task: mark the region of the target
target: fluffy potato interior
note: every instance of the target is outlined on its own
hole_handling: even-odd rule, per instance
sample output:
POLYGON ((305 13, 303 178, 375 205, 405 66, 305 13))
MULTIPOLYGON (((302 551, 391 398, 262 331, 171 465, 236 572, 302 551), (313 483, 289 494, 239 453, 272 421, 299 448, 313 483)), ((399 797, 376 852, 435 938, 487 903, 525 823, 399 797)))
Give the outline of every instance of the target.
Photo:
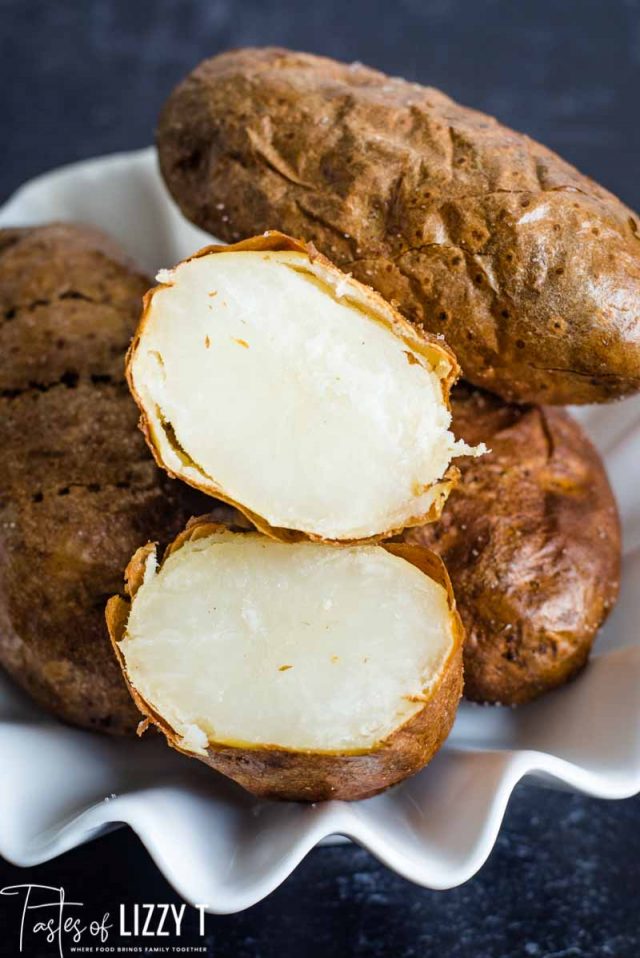
POLYGON ((298 252, 233 252, 202 255, 159 277, 168 284, 154 292, 130 369, 132 384, 147 417, 156 447, 168 469, 215 494, 216 490, 277 526, 325 538, 360 539, 403 527, 411 519, 426 514, 437 492, 433 488, 455 455, 470 451, 449 432, 450 417, 440 383, 448 368, 435 368, 371 311, 357 283, 298 252))
POLYGON ((184 748, 201 755, 209 742, 236 745, 275 745, 294 750, 340 751, 369 749, 418 711, 431 687, 438 680, 454 641, 452 618, 444 588, 407 561, 373 545, 340 547, 308 542, 286 545, 256 534, 217 533, 185 544, 156 570, 153 556, 131 607, 124 639, 119 643, 131 685, 180 737, 184 748))

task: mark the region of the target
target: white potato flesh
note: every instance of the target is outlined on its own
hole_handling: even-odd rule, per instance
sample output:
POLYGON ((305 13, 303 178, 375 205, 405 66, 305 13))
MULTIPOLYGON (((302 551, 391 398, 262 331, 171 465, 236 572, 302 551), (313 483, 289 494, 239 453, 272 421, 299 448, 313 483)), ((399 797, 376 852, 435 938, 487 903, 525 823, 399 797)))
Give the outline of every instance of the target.
POLYGON ((368 749, 387 736, 423 706, 424 695, 440 677, 453 644, 452 618, 445 589, 410 563, 375 545, 337 547, 320 543, 283 544, 260 535, 221 533, 188 542, 167 558, 157 572, 153 555, 144 581, 133 600, 125 635, 120 645, 129 679, 146 702, 172 727, 188 750, 202 755, 209 742, 252 745, 271 744, 294 750, 338 751, 368 749))
POLYGON ((402 528, 412 519, 425 515, 438 492, 432 487, 442 478, 452 457, 470 451, 449 432, 450 415, 442 394, 441 378, 449 372, 445 361, 436 369, 379 319, 373 318, 362 308, 362 287, 314 262, 301 252, 234 252, 203 255, 159 275, 168 285, 155 291, 131 366, 132 383, 147 415, 155 442, 168 469, 214 494, 216 490, 276 526, 328 539, 358 539, 402 528))

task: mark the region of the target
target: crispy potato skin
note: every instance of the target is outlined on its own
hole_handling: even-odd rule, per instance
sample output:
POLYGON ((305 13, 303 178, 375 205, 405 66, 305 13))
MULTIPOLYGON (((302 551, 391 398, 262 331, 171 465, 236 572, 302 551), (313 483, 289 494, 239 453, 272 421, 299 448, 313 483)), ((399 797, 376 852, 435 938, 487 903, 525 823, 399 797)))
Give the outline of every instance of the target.
POLYGON ((394 301, 408 318, 433 333, 444 333, 468 380, 511 401, 558 404, 600 402, 636 392, 640 387, 640 229, 637 216, 612 195, 549 150, 476 111, 462 107, 437 90, 394 79, 367 68, 276 48, 234 50, 203 62, 173 91, 160 116, 157 140, 163 177, 187 218, 228 242, 273 227, 310 240, 338 265, 394 301))
POLYGON ((172 483, 154 466, 136 426, 137 412, 124 382, 123 360, 148 283, 107 237, 85 226, 59 225, 0 231, 0 445, 4 453, 0 481, 0 664, 43 706, 72 724, 115 733, 134 732, 139 719, 112 655, 104 622, 104 601, 119 585, 122 569, 140 538, 155 538, 161 530, 172 536, 192 513, 203 509, 199 496, 172 483))
MULTIPOLYGON (((107 605, 106 617, 113 648, 134 700, 144 718, 140 728, 141 733, 152 723, 164 734, 169 746, 190 757, 196 758, 235 781, 248 791, 262 798, 315 802, 333 799, 350 801, 371 797, 417 772, 427 764, 444 742, 453 725, 463 686, 462 655, 464 633, 447 573, 440 559, 424 547, 402 543, 390 543, 384 547, 411 562, 446 588, 453 617, 454 643, 440 680, 421 710, 373 750, 366 753, 315 753, 311 751, 291 751, 276 746, 236 747, 211 742, 205 756, 196 755, 182 748, 175 732, 140 695, 128 679, 123 657, 118 645, 125 635, 130 603, 119 596, 114 596, 107 605)), ((179 549, 185 542, 230 527, 240 534, 246 530, 244 517, 225 507, 219 507, 217 514, 192 520, 167 550, 167 555, 179 549)), ((125 573, 126 591, 132 598, 143 581, 146 558, 153 547, 150 543, 136 552, 125 573)))
MULTIPOLYGON (((144 307, 135 335, 127 352, 125 364, 127 381, 132 395, 140 410, 139 426, 157 464, 171 476, 190 484, 201 492, 242 512, 259 531, 272 538, 285 542, 296 542, 304 539, 348 543, 348 540, 328 540, 310 533, 273 526, 264 518, 232 498, 213 478, 204 476, 198 481, 172 470, 163 458, 161 437, 156 434, 152 417, 136 387, 132 373, 132 365, 150 316, 153 297, 165 287, 163 283, 149 290, 144 297, 144 307)), ((459 377, 460 369, 455 356, 444 342, 424 332, 418 332, 388 303, 373 290, 366 287, 365 292, 371 306, 388 318, 386 325, 413 350, 430 362, 434 368, 441 364, 446 364, 447 374, 440 379, 444 401, 449 409, 451 388, 459 377)), ((231 245, 213 244, 203 248, 183 262, 211 255, 242 251, 295 252, 304 254, 310 261, 319 260, 324 268, 343 279, 343 274, 313 246, 277 231, 270 230, 231 245)), ((440 515, 450 492, 460 478, 456 464, 451 464, 442 478, 435 485, 439 494, 426 513, 409 519, 405 525, 415 526, 436 520, 440 515)), ((355 543, 376 542, 402 531, 402 529, 392 529, 367 539, 351 540, 355 543)), ((165 426, 164 440, 172 442, 165 426)))
POLYGON ((460 385, 452 395, 454 429, 468 442, 486 441, 492 452, 479 460, 461 459, 462 482, 453 492, 441 520, 432 526, 405 531, 406 541, 423 544, 439 553, 449 570, 467 635, 464 649, 465 697, 480 702, 520 704, 570 680, 586 663, 595 635, 615 602, 619 589, 620 529, 615 501, 599 456, 576 422, 561 409, 508 405, 490 396, 460 385))

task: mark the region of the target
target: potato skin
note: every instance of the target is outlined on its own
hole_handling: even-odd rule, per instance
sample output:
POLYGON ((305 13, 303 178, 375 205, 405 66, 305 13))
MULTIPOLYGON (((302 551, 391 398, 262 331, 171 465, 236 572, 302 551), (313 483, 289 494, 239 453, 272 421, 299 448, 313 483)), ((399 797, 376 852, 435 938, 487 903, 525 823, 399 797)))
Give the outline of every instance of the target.
POLYGON ((511 705, 526 702, 572 678, 586 662, 596 634, 617 599, 620 567, 620 529, 615 501, 601 459, 576 422, 563 410, 533 406, 518 407, 462 385, 452 393, 453 423, 456 433, 469 442, 485 441, 492 451, 479 460, 461 459, 462 482, 452 493, 442 519, 431 527, 405 531, 405 541, 422 543, 439 554, 448 568, 467 635, 464 648, 465 696, 470 700, 511 705))
POLYGON ((170 535, 203 506, 196 494, 170 483, 154 465, 136 427, 137 413, 124 381, 124 355, 138 317, 142 295, 149 284, 105 235, 81 225, 55 225, 0 231, 0 430, 4 466, 0 475, 0 664, 43 706, 69 723, 114 733, 134 732, 138 718, 110 650, 103 612, 106 599, 119 584, 123 567, 140 538, 155 538, 161 530, 170 535))
POLYGON ((173 92, 161 113, 157 138, 162 176, 187 218, 227 242, 272 227, 311 241, 337 264, 397 303, 407 317, 433 333, 444 333, 468 380, 511 401, 558 404, 602 402, 640 390, 640 229, 637 216, 616 198, 546 148, 477 111, 460 106, 439 91, 388 77, 368 68, 274 48, 234 50, 202 62, 173 92))
MULTIPOLYGON (((428 763, 446 739, 453 724, 462 692, 462 652, 464 633, 447 573, 440 559, 422 546, 389 542, 384 547, 415 565, 446 588, 448 594, 453 623, 454 641, 440 680, 421 710, 374 749, 365 753, 293 751, 274 746, 246 748, 211 743, 204 757, 183 749, 175 732, 141 696, 128 679, 124 659, 117 643, 124 638, 131 603, 117 595, 107 603, 106 617, 113 648, 133 698, 144 718, 140 728, 141 735, 151 723, 164 734, 169 745, 191 758, 196 758, 235 781, 248 791, 262 798, 315 802, 333 799, 351 801, 370 797, 416 773, 428 763)), ((209 535, 219 530, 231 528, 239 534, 246 531, 245 518, 227 506, 221 506, 214 515, 206 515, 193 520, 168 548, 167 555, 177 550, 187 541, 209 535)), ((150 544, 136 551, 125 573, 126 591, 132 598, 143 581, 147 556, 152 548, 150 544)))

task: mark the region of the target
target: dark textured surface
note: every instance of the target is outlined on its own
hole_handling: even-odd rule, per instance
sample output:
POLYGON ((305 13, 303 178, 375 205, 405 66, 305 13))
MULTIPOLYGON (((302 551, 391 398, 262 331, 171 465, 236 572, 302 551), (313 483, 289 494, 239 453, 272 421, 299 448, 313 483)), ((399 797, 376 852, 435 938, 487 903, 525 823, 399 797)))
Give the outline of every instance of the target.
MULTIPOLYGON (((278 43, 363 62, 443 88, 453 96, 539 138, 636 207, 640 207, 638 96, 640 85, 640 2, 619 0, 484 0, 397 0, 392 4, 362 0, 327 0, 314 4, 260 0, 129 0, 55 3, 44 0, 0 0, 0 112, 3 136, 0 198, 29 177, 76 158, 148 144, 159 107, 172 86, 201 58, 233 45, 278 43)), ((273 897, 243 914, 208 919, 208 954, 220 958, 360 956, 467 958, 637 958, 640 953, 640 799, 608 803, 524 785, 517 790, 496 848, 481 874, 460 889, 438 894, 415 888, 376 863, 367 853, 349 846, 316 850, 273 897)), ((175 900, 137 840, 126 830, 27 872, 0 863, 0 886, 26 881, 61 884, 99 910, 116 909, 118 901, 155 902, 175 900)), ((14 958, 18 951, 4 903, 0 913, 0 955, 14 958)), ((49 946, 24 952, 34 958, 57 953, 49 946)), ((193 925, 181 943, 200 944, 193 925)))
POLYGON ((381 69, 442 88, 460 102, 496 115, 502 121, 537 138, 616 193, 633 208, 640 208, 640 181, 636 174, 640 145, 637 100, 640 71, 640 6, 637 0, 485 0, 348 0, 322 0, 316 4, 287 0, 90 0, 57 4, 47 0, 0 0, 0 55, 3 146, 1 194, 38 172, 74 159, 149 144, 160 107, 170 90, 200 59, 232 46, 279 44, 349 60, 358 59, 381 69))

